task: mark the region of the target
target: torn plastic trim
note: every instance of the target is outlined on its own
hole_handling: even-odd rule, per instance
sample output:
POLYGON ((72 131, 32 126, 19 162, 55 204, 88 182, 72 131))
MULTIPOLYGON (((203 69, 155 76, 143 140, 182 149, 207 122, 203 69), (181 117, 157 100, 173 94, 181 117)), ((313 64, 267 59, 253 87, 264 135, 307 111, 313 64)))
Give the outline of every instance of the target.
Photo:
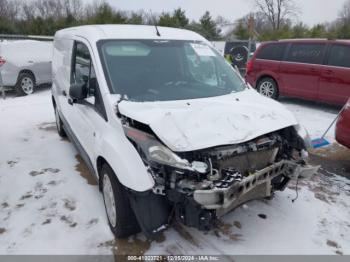
POLYGON ((154 162, 163 165, 165 165, 180 169, 204 174, 207 173, 208 167, 206 163, 197 161, 190 162, 187 160, 180 157, 160 142, 157 138, 150 134, 129 126, 123 125, 126 136, 139 146, 147 161, 148 162, 154 162))
POLYGON ((316 166, 317 167, 306 165, 302 166, 294 162, 287 160, 283 160, 265 168, 249 176, 240 182, 234 184, 228 188, 217 188, 205 190, 198 190, 194 191, 193 196, 194 200, 206 209, 230 209, 226 212, 236 207, 233 204, 237 199, 242 198, 252 190, 260 185, 265 184, 266 186, 266 191, 263 197, 267 197, 271 195, 271 180, 278 176, 283 175, 292 179, 303 178, 309 178, 317 172, 320 167, 316 166))

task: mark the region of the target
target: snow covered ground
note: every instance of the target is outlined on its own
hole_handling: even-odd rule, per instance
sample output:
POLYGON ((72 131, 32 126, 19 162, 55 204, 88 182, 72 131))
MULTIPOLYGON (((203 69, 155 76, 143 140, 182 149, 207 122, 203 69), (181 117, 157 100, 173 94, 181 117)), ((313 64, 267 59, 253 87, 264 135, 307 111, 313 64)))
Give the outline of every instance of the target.
MULTIPOLYGON (((219 227, 211 232, 205 233, 179 225, 172 225, 157 241, 149 241, 141 234, 125 240, 115 240, 107 225, 102 197, 95 182, 78 156, 76 151, 70 141, 60 139, 56 132, 49 90, 44 90, 27 97, 10 97, 0 102, 0 254, 165 254, 302 254, 350 254, 350 180, 333 174, 338 162, 347 165, 350 160, 349 151, 336 145, 317 153, 319 162, 331 160, 334 165, 326 165, 320 174, 311 181, 299 183, 299 199, 295 202, 290 201, 297 195, 292 184, 285 192, 278 192, 272 201, 252 201, 224 217, 219 227), (341 162, 337 157, 343 158, 341 162)), ((319 137, 336 115, 337 109, 290 99, 281 100, 297 117, 302 124, 306 126, 312 137, 319 137)), ((338 166, 345 175, 349 171, 348 166, 338 166)), ((329 140, 334 141, 334 129, 328 135, 329 140)))

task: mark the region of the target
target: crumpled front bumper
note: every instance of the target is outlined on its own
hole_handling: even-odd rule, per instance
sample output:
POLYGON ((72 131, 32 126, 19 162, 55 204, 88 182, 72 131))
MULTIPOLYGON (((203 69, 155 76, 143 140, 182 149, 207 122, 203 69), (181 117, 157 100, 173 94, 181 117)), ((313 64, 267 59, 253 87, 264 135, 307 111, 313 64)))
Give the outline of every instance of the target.
POLYGON ((216 188, 208 190, 195 190, 193 196, 195 201, 205 209, 216 210, 217 215, 220 216, 225 214, 245 202, 255 199, 263 198, 271 196, 272 190, 272 186, 271 181, 277 177, 283 175, 288 179, 296 179, 300 178, 307 179, 311 178, 318 170, 320 166, 312 166, 306 165, 302 166, 292 161, 284 160, 258 171, 239 182, 235 183, 231 186, 227 188, 216 188))

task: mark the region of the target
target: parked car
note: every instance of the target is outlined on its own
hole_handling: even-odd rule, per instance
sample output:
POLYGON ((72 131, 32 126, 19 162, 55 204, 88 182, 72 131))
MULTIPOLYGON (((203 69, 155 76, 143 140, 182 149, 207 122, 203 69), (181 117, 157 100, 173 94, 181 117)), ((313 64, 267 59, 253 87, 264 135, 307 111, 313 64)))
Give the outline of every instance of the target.
POLYGON ((268 42, 261 44, 247 65, 246 80, 263 95, 277 99, 279 95, 294 97, 333 104, 344 105, 350 95, 350 40, 302 40, 287 40, 268 42))
POLYGON ((36 86, 44 84, 50 84, 51 80, 52 42, 46 42, 31 40, 14 40, 12 41, 0 41, 0 72, 2 77, 3 85, 8 88, 15 89, 17 95, 28 95, 33 93, 36 86))
POLYGON ((341 144, 349 148, 350 150, 350 97, 341 113, 336 125, 336 140, 341 144))
POLYGON ((110 228, 117 237, 127 236, 142 229, 146 236, 152 236, 165 229, 173 218, 182 223, 203 230, 208 230, 214 226, 217 219, 246 201, 270 196, 275 191, 284 189, 292 178, 309 177, 317 171, 317 167, 309 166, 306 162, 309 141, 305 129, 301 128, 292 114, 280 104, 264 97, 245 85, 242 79, 205 38, 191 31, 162 27, 127 25, 92 25, 61 30, 56 33, 54 41, 52 98, 58 133, 62 136, 68 135, 98 181, 103 195, 110 228))

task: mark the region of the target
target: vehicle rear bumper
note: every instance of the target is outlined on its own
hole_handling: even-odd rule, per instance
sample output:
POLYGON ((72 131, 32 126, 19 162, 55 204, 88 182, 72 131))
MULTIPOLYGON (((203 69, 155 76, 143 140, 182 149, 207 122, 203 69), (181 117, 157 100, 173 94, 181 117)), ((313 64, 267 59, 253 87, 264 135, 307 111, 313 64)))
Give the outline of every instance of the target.
POLYGON ((6 69, 6 65, 5 65, 1 68, 0 72, 1 71, 2 86, 7 87, 12 87, 16 85, 17 79, 18 74, 15 73, 6 69))
POLYGON ((349 148, 350 148, 350 124, 345 120, 346 119, 341 117, 338 122, 336 128, 336 138, 337 142, 349 148))
POLYGON ((228 188, 216 188, 208 190, 195 190, 193 196, 195 201, 205 209, 216 210, 217 216, 222 216, 247 201, 271 196, 272 192, 272 180, 278 176, 282 176, 287 180, 285 186, 282 190, 286 187, 290 179, 305 178, 307 179, 312 177, 318 170, 320 166, 307 166, 309 165, 302 166, 290 161, 283 160, 283 161, 276 163, 253 174, 241 181, 234 184, 228 188))

